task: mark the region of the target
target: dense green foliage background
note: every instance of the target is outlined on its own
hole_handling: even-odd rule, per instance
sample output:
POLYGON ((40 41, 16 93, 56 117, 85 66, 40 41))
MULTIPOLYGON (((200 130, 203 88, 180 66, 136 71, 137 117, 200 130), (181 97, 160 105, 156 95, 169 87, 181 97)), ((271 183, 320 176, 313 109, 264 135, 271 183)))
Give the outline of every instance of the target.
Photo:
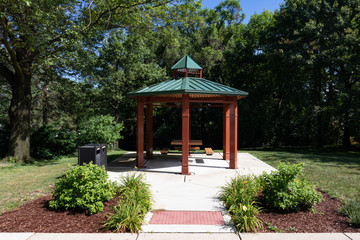
MULTIPOLYGON (((77 133, 82 123, 99 115, 111 115, 116 123, 122 123, 121 138, 114 146, 129 149, 135 148, 136 102, 125 95, 130 91, 171 78, 171 67, 187 53, 204 68, 204 78, 244 90, 249 92, 249 96, 239 101, 239 146, 274 146, 281 145, 308 146, 341 145, 346 147, 350 146, 349 136, 360 142, 360 35, 360 0, 286 0, 274 14, 267 11, 253 15, 247 24, 243 24, 244 17, 238 0, 225 0, 213 9, 202 9, 199 1, 173 1, 172 5, 164 1, 157 1, 157 5, 145 6, 134 0, 125 4, 143 7, 144 11, 123 10, 113 15, 106 11, 100 17, 102 2, 115 7, 115 2, 109 1, 99 2, 93 16, 86 15, 91 11, 75 12, 81 8, 71 5, 73 1, 53 1, 55 5, 64 6, 69 4, 73 17, 60 21, 56 11, 49 12, 61 29, 54 28, 52 34, 65 32, 64 39, 58 43, 49 42, 47 48, 32 36, 28 44, 21 45, 22 49, 40 46, 32 66, 31 81, 31 131, 35 132, 54 122, 52 128, 63 133, 77 133), (113 20, 117 25, 109 23, 109 19, 113 20)), ((192 139, 203 139, 204 145, 218 148, 222 148, 222 108, 191 108, 192 139)), ((169 146, 170 141, 181 137, 180 121, 180 108, 154 108, 154 148, 169 146)), ((7 71, 0 71, 0 149, 6 148, 14 137, 7 129, 11 122, 8 112, 15 88, 5 75, 7 71)), ((11 39, 11 35, 5 36, 6 20, 16 20, 17 10, 11 9, 8 0, 1 9, 1 44, 0 67, 14 72, 3 41, 11 39)), ((49 19, 39 17, 38 22, 29 25, 27 31, 37 28, 51 28, 49 19)), ((41 12, 40 1, 28 2, 23 0, 20 7, 35 4, 41 12)), ((46 42, 51 38, 45 36, 41 41, 46 42)))

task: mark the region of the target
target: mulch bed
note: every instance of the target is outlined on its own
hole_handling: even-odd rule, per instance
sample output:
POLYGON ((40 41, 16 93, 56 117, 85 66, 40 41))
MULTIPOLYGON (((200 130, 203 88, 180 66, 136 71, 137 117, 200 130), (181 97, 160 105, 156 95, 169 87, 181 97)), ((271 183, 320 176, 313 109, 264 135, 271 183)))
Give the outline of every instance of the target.
MULTIPOLYGON (((111 212, 112 206, 116 205, 119 199, 115 198, 106 203, 103 212, 89 216, 83 213, 79 213, 67 211, 53 211, 48 208, 48 203, 52 196, 46 196, 26 203, 19 208, 10 212, 7 212, 0 216, 0 232, 48 232, 59 233, 63 232, 74 233, 90 233, 103 232, 103 224, 107 215, 111 212)), ((360 232, 360 228, 354 228, 349 225, 346 218, 337 213, 339 201, 331 198, 326 194, 323 194, 324 200, 317 206, 313 212, 302 212, 285 214, 270 212, 262 212, 259 217, 265 222, 269 222, 271 226, 275 226, 283 232, 306 232, 310 233, 317 232, 360 232)), ((268 229, 265 223, 263 232, 273 232, 268 229)))
POLYGON ((356 232, 360 233, 360 228, 353 227, 347 222, 347 218, 339 214, 338 211, 340 202, 337 200, 332 198, 328 195, 326 193, 322 193, 324 199, 315 207, 313 211, 289 213, 280 213, 265 211, 260 213, 259 217, 263 220, 264 224, 263 232, 274 232, 274 230, 269 230, 268 225, 278 228, 282 232, 295 233, 293 232, 304 233, 339 232, 356 232))
POLYGON ((112 212, 112 206, 116 205, 119 199, 116 197, 105 203, 104 211, 100 213, 91 215, 87 215, 83 213, 67 211, 54 211, 48 208, 48 203, 51 199, 50 195, 34 200, 32 200, 13 211, 4 213, 0 217, 0 232, 22 232, 65 233, 88 233, 109 232, 111 231, 103 231, 103 224, 106 219, 106 216, 112 212))

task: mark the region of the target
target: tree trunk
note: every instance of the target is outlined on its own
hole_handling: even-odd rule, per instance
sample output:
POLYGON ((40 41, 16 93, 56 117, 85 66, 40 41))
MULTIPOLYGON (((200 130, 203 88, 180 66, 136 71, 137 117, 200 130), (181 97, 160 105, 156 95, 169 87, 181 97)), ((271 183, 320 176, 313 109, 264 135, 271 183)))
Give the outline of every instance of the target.
POLYGON ((42 89, 42 99, 43 103, 42 108, 43 109, 42 114, 43 125, 49 124, 48 123, 48 99, 47 88, 47 84, 43 84, 42 89))
POLYGON ((11 132, 9 142, 8 156, 14 157, 18 162, 28 162, 31 160, 30 153, 30 120, 31 98, 31 73, 22 75, 25 76, 22 78, 15 74, 13 81, 11 83, 12 95, 11 104, 9 108, 10 128, 11 132))
POLYGON ((315 67, 315 80, 316 88, 316 92, 317 104, 319 108, 316 118, 317 118, 317 147, 321 147, 324 145, 324 141, 323 122, 323 111, 324 109, 323 104, 323 100, 322 93, 321 95, 323 81, 322 80, 321 68, 320 65, 315 67))
POLYGON ((342 147, 346 147, 346 148, 351 146, 350 137, 350 129, 348 125, 349 117, 349 115, 348 110, 346 110, 344 118, 344 127, 343 140, 342 147))
MULTIPOLYGON (((120 105, 118 101, 117 101, 115 105, 115 122, 118 123, 120 122, 120 112, 119 107, 120 105)), ((114 144, 114 149, 118 149, 119 147, 119 139, 115 141, 114 144)))
POLYGON ((317 147, 322 147, 324 146, 323 129, 323 119, 321 111, 319 114, 318 112, 317 119, 317 147))

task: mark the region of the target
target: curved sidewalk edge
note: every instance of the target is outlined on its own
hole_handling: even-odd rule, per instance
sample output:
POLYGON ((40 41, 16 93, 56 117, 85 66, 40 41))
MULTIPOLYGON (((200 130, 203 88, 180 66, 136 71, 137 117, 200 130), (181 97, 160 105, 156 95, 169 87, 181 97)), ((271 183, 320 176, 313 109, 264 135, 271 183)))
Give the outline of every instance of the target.
POLYGON ((175 240, 313 240, 360 240, 360 233, 242 233, 239 235, 235 233, 145 233, 135 234, 125 233, 121 234, 113 233, 0 233, 0 240, 170 240, 168 239, 175 240))

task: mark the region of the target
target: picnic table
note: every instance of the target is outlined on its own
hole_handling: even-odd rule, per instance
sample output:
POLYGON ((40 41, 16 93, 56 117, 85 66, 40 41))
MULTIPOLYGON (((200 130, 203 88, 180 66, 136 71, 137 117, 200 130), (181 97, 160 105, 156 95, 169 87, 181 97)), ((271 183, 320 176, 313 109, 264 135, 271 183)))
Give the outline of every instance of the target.
MULTIPOLYGON (((202 144, 202 140, 189 140, 189 145, 192 146, 202 146, 203 142, 202 144)), ((182 140, 172 140, 171 143, 171 145, 180 145, 181 147, 182 143, 182 140)))

